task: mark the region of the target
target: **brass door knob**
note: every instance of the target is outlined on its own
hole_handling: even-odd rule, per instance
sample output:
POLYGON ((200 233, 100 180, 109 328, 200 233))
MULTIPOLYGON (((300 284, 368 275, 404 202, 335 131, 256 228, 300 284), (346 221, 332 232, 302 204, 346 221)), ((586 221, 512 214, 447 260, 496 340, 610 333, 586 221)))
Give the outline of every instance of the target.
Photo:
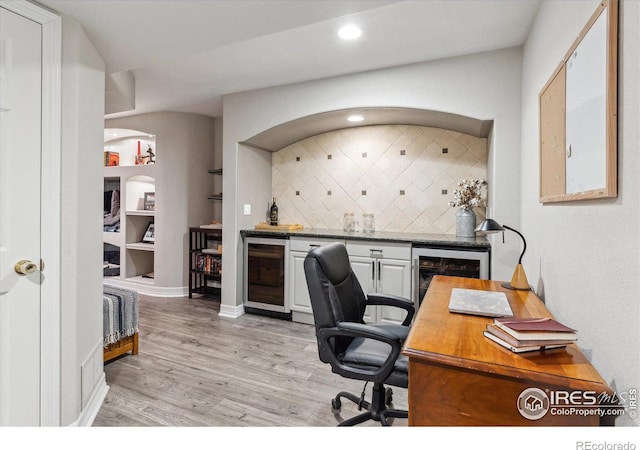
POLYGON ((14 265, 14 269, 17 274, 22 275, 27 275, 32 273, 38 270, 38 266, 31 261, 27 260, 20 260, 14 265))

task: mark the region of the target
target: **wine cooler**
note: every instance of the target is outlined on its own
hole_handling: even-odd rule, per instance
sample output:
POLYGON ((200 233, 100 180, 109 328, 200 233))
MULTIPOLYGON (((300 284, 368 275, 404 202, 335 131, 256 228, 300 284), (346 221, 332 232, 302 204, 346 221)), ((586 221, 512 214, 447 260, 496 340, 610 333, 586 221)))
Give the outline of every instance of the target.
POLYGON ((290 318, 291 314, 288 299, 288 289, 285 277, 288 267, 288 255, 289 239, 257 238, 250 237, 245 239, 244 252, 244 300, 245 310, 249 312, 268 312, 279 313, 277 317, 290 318))
POLYGON ((413 247, 412 253, 414 268, 414 298, 418 308, 424 297, 432 279, 436 275, 444 275, 484 279, 490 279, 490 254, 488 248, 476 248, 467 250, 458 248, 454 249, 430 248, 413 247))

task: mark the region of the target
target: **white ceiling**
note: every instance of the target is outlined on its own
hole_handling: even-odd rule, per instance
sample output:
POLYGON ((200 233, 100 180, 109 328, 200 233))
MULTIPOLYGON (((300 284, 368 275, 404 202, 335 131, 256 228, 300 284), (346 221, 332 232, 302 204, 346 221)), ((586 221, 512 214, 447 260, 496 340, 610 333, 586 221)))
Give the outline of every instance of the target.
POLYGON ((541 0, 430 0, 406 1, 286 0, 81 0, 37 0, 42 4, 63 15, 78 20, 106 63, 108 73, 131 71, 135 80, 135 110, 110 115, 106 118, 157 111, 178 111, 198 113, 216 117, 222 117, 222 94, 298 82, 522 45, 528 33, 541 0), (363 37, 356 41, 342 41, 335 36, 338 28, 348 22, 358 24, 363 30, 363 37))

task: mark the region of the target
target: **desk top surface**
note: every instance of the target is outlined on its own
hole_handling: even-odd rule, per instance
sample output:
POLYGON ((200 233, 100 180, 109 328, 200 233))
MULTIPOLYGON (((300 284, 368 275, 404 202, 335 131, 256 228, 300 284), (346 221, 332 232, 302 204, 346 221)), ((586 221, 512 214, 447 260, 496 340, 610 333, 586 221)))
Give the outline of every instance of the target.
POLYGON ((541 382, 584 390, 594 390, 600 392, 610 392, 610 388, 574 343, 562 349, 521 353, 514 353, 482 336, 487 324, 493 322, 492 318, 449 312, 448 306, 452 288, 458 288, 505 292, 515 317, 553 317, 540 300, 532 291, 517 291, 504 288, 496 281, 444 276, 435 276, 432 281, 414 321, 402 352, 413 360, 502 376, 524 379, 535 379, 541 382))

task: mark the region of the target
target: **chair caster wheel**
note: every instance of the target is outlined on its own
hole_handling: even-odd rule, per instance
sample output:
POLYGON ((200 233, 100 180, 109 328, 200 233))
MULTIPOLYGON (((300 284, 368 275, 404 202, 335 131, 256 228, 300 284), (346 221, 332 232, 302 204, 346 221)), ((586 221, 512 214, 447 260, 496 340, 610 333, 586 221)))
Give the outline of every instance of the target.
POLYGON ((336 413, 340 411, 341 409, 341 401, 339 398, 335 398, 331 400, 332 412, 336 413))

